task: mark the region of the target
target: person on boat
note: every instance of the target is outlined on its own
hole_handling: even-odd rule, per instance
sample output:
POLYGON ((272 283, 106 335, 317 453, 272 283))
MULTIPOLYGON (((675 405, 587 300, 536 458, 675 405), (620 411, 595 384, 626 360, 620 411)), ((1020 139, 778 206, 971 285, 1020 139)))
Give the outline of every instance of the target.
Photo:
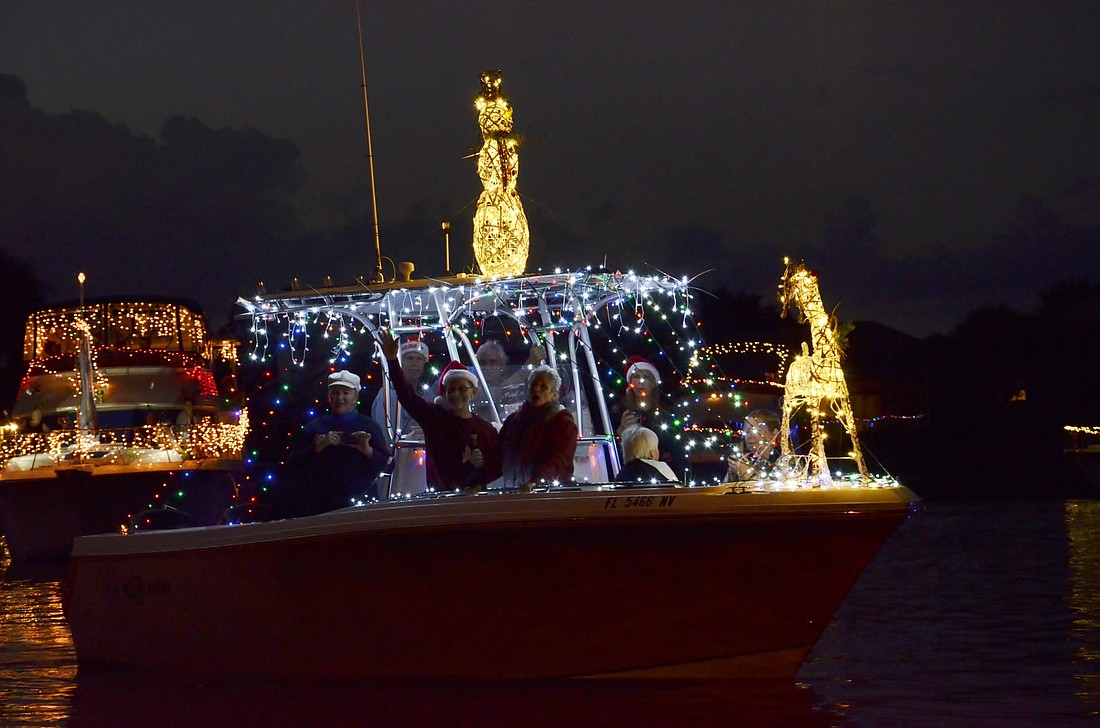
POLYGON ((678 478, 668 464, 659 460, 659 443, 657 434, 649 428, 639 425, 634 425, 626 429, 621 436, 624 464, 623 468, 615 475, 614 481, 624 483, 678 483, 678 478))
POLYGON ((684 470, 686 456, 675 437, 674 431, 665 425, 667 416, 662 410, 663 396, 660 386, 661 379, 658 369, 653 363, 641 356, 632 356, 627 359, 624 374, 626 385, 624 395, 615 409, 619 416, 615 432, 621 439, 624 432, 633 426, 645 426, 657 434, 659 442, 659 459, 669 464, 675 472, 684 470))
POLYGON ((47 433, 51 430, 44 420, 42 410, 41 404, 36 404, 32 411, 25 422, 25 426, 24 433, 30 433, 43 434, 47 433))
POLYGON ((381 332, 380 337, 382 352, 386 357, 398 401, 421 426, 427 450, 426 475, 428 487, 441 491, 455 491, 476 492, 498 477, 500 468, 497 431, 491 424, 472 412, 471 405, 477 393, 479 383, 476 375, 458 362, 453 362, 445 369, 441 379, 446 405, 429 402, 420 397, 405 378, 397 361, 400 346, 388 332, 381 332))
POLYGON ((620 405, 621 413, 617 431, 621 438, 623 432, 630 427, 647 424, 659 409, 661 396, 660 385, 660 375, 655 365, 641 356, 631 356, 626 363, 625 373, 626 389, 620 405))
POLYGON ((734 482, 759 479, 769 475, 780 455, 779 437, 781 425, 779 416, 770 410, 757 409, 745 417, 740 453, 729 457, 726 482, 734 482))
MULTIPOLYGON (((371 418, 382 427, 386 437, 386 442, 392 447, 395 440, 391 433, 396 432, 396 440, 411 438, 422 439, 423 435, 416 420, 398 403, 393 385, 389 383, 377 393, 372 405, 371 418), (390 409, 390 421, 387 422, 386 404, 388 400, 390 409)), ((399 359, 400 367, 406 381, 417 387, 424 373, 430 350, 424 342, 414 339, 401 343, 399 349, 399 359)))
POLYGON ((568 409, 560 403, 561 377, 553 367, 541 365, 533 369, 528 377, 527 399, 520 408, 506 419, 500 432, 501 464, 504 487, 530 491, 535 485, 570 482, 573 477, 573 461, 577 445, 578 429, 568 409))
POLYGON ((328 400, 330 411, 306 423, 297 434, 288 462, 305 470, 305 483, 286 496, 287 503, 280 509, 288 516, 310 515, 349 506, 357 498, 378 498, 375 481, 390 456, 382 430, 373 420, 358 412, 356 406, 361 389, 359 376, 346 370, 331 373, 328 378, 328 400))
POLYGON ((479 346, 475 354, 484 379, 487 391, 475 400, 474 411, 484 419, 493 420, 493 413, 487 397, 491 396, 501 421, 518 409, 526 398, 526 368, 541 364, 546 358, 545 346, 534 346, 530 349, 526 363, 519 367, 510 365, 508 355, 502 344, 497 339, 488 339, 479 346))

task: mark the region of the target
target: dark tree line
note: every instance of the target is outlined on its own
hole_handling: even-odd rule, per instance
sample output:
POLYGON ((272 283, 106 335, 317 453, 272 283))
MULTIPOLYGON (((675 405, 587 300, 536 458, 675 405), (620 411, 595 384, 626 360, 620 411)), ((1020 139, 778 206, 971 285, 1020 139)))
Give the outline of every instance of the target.
POLYGON ((0 277, 5 283, 5 295, 0 298, 0 410, 10 413, 25 366, 22 359, 25 322, 29 315, 43 306, 45 298, 43 285, 36 274, 26 262, 16 259, 0 248, 0 277))

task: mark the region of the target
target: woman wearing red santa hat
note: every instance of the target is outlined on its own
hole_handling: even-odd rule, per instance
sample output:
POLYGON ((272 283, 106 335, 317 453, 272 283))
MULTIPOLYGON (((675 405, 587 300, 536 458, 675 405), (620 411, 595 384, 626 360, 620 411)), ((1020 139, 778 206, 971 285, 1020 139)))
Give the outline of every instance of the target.
POLYGON ((683 459, 678 451, 675 435, 666 425, 665 419, 666 415, 662 411, 662 393, 660 388, 661 380, 659 371, 653 363, 641 356, 631 356, 626 361, 624 371, 626 390, 617 410, 620 414, 616 432, 620 437, 630 428, 636 426, 645 426, 658 434, 659 442, 660 460, 672 464, 674 471, 682 471, 683 459))
POLYGON ((388 332, 380 333, 381 350, 387 359, 389 371, 398 400, 423 430, 427 452, 426 473, 428 486, 437 490, 461 490, 475 492, 500 476, 500 461, 497 445, 498 434, 491 424, 472 413, 470 406, 479 386, 476 375, 457 361, 447 365, 439 382, 447 405, 428 402, 419 396, 404 376, 397 360, 400 345, 388 332))
POLYGON ((644 425, 660 407, 660 376, 658 370, 650 361, 640 356, 632 356, 627 359, 624 373, 626 384, 626 390, 620 405, 621 409, 621 418, 616 432, 620 435, 629 427, 637 425, 644 425))

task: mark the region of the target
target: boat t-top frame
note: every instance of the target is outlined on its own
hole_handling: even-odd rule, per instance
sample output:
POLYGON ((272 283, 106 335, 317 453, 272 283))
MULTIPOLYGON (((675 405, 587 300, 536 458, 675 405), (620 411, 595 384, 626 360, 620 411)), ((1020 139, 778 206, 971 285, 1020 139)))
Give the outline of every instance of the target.
MULTIPOLYGON (((582 437, 611 436, 613 429, 589 329, 603 318, 617 326, 635 327, 646 313, 644 303, 647 297, 670 297, 687 313, 688 281, 664 276, 646 276, 626 272, 584 271, 489 279, 462 276, 344 287, 266 293, 237 301, 246 311, 241 317, 251 318, 254 340, 261 351, 266 349, 273 328, 295 345, 302 340, 310 323, 337 323, 341 334, 336 348, 346 345, 345 321, 356 321, 377 342, 380 330, 387 330, 395 336, 418 336, 431 331, 441 335, 451 360, 463 362, 475 372, 490 400, 495 421, 502 420, 468 334, 472 324, 491 316, 514 320, 529 345, 545 345, 548 363, 562 371, 572 391, 581 392, 587 384, 595 395, 598 419, 582 417, 582 397, 573 397, 570 403, 582 437), (596 431, 583 431, 588 420, 596 431), (629 310, 629 321, 620 317, 629 310)), ((388 364, 382 357, 382 369, 389 378, 388 364)))

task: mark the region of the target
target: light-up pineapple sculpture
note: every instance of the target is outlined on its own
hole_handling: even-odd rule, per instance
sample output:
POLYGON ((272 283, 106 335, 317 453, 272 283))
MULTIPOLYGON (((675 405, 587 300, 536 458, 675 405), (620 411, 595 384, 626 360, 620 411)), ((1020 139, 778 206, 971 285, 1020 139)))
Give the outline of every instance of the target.
POLYGON ((482 91, 475 101, 483 143, 478 156, 478 173, 484 188, 479 198, 473 224, 473 248, 481 273, 490 277, 502 277, 523 274, 529 251, 529 231, 526 218, 516 186, 519 168, 518 141, 513 132, 513 111, 500 91, 502 76, 499 68, 483 72, 480 78, 482 91))
POLYGON ((792 263, 785 258, 786 267, 779 288, 780 313, 785 316, 790 308, 797 308, 800 322, 810 326, 812 352, 803 342, 801 355, 795 357, 787 372, 784 392, 781 431, 781 460, 789 465, 797 460, 792 454, 790 430, 792 416, 804 407, 810 417, 812 442, 804 461, 803 476, 807 472, 820 483, 832 482, 824 445, 825 434, 822 420, 828 407, 850 437, 852 448, 850 455, 856 462, 862 482, 867 483, 870 479, 860 448, 847 386, 841 364, 841 350, 837 342, 835 318, 826 313, 821 297, 816 274, 806 269, 803 263, 792 263))

